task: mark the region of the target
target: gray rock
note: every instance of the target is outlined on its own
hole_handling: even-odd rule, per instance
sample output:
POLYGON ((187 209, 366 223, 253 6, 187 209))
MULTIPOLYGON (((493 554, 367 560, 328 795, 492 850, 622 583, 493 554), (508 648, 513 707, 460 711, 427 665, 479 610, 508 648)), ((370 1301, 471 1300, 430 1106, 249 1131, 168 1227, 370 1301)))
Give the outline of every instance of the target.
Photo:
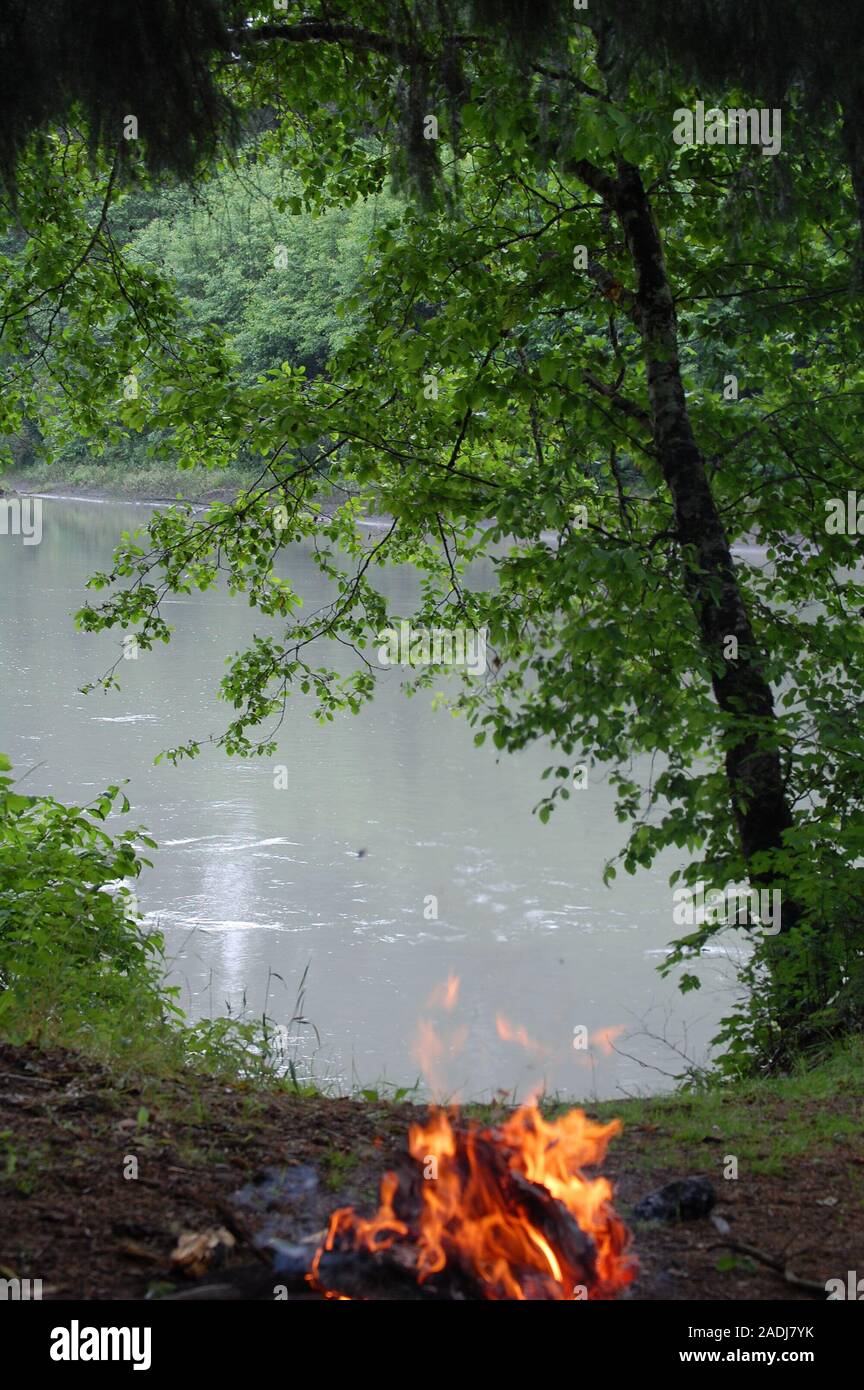
POLYGON ((666 1221, 702 1219, 709 1214, 717 1199, 713 1185, 708 1179, 700 1176, 675 1180, 645 1196, 634 1208, 633 1214, 636 1219, 666 1221))

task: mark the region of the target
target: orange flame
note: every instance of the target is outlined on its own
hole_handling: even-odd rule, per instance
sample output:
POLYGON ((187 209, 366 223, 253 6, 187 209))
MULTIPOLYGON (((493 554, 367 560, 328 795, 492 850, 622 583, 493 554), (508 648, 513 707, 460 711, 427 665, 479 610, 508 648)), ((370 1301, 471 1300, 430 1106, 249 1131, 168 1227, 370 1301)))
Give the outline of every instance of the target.
POLYGON ((449 1012, 454 1008, 458 1000, 459 987, 460 983, 459 977, 451 973, 445 984, 436 985, 431 992, 428 1002, 427 1007, 440 1007, 449 1012))
MULTIPOLYGON (((620 1120, 601 1125, 577 1109, 549 1122, 532 1103, 513 1112, 498 1129, 483 1128, 473 1122, 453 1128, 459 1112, 432 1107, 426 1124, 412 1124, 409 1133, 409 1150, 422 1169, 419 1224, 413 1239, 418 1283, 422 1283, 451 1264, 469 1272, 489 1300, 611 1298, 635 1277, 636 1263, 626 1252, 628 1233, 611 1206, 612 1188, 607 1178, 585 1178, 581 1167, 602 1162, 610 1138, 621 1131, 620 1120), (526 1183, 510 1191, 509 1175, 515 1174, 559 1201, 594 1246, 586 1266, 555 1246, 555 1230, 542 1230, 530 1199, 522 1200, 526 1183)), ((399 1179, 391 1172, 382 1179, 379 1211, 368 1221, 347 1207, 335 1212, 309 1281, 324 1291, 317 1278, 321 1253, 346 1246, 375 1252, 411 1236, 408 1226, 393 1209, 399 1179)))
POLYGON ((496 1017, 496 1029, 499 1037, 504 1041, 516 1041, 527 1050, 533 1052, 539 1056, 547 1056, 552 1052, 550 1048, 532 1038, 521 1024, 514 1028, 505 1017, 499 1013, 496 1017))

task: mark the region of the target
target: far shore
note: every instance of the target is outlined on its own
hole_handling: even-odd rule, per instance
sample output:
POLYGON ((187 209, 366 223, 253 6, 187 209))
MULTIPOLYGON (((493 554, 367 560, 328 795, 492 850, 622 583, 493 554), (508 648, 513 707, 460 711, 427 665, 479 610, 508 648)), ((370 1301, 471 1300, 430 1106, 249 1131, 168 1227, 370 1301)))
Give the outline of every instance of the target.
MULTIPOLYGON (((213 475, 191 472, 179 474, 169 482, 162 478, 155 485, 152 476, 132 471, 125 477, 114 471, 103 481, 84 484, 70 480, 59 471, 55 474, 6 472, 0 475, 0 496, 5 491, 59 500, 84 500, 98 503, 119 502, 138 502, 159 505, 175 503, 181 493, 183 500, 205 504, 217 501, 233 501, 242 489, 243 482, 235 475, 230 483, 214 485, 213 475)), ((249 483, 254 480, 250 474, 249 483)))
MULTIPOLYGON (((244 484, 239 481, 225 486, 187 489, 180 496, 148 487, 147 478, 131 473, 128 480, 120 481, 114 474, 106 485, 83 485, 59 480, 50 487, 35 485, 33 475, 0 474, 0 497, 5 491, 62 501, 86 501, 94 504, 127 503, 152 506, 164 506, 184 501, 202 509, 214 502, 230 502, 236 499, 244 484)), ((732 545, 733 554, 752 559, 764 559, 767 548, 744 540, 732 545)), ((361 524, 373 529, 385 528, 393 519, 383 515, 370 515, 362 518, 361 524)), ((205 482, 203 475, 189 474, 178 475, 177 482, 186 485, 193 477, 205 482)), ((543 532, 543 539, 552 539, 555 533, 543 532)))

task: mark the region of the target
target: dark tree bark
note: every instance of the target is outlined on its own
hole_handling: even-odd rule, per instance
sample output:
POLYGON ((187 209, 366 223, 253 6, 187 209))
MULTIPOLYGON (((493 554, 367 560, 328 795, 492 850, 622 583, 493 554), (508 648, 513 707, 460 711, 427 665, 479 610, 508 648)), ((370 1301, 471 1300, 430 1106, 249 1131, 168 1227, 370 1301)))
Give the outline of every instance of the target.
POLYGON ((859 286, 864 282, 864 93, 860 88, 846 94, 842 102, 843 117, 841 130, 844 150, 849 168, 859 222, 860 234, 857 250, 857 270, 859 286))
MULTIPOLYGON (((764 673, 764 657, 755 638, 721 518, 711 490, 704 459, 693 433, 681 377, 674 299, 665 264, 660 232, 638 168, 621 161, 615 179, 582 160, 574 171, 607 201, 619 219, 636 275, 636 294, 621 294, 642 338, 654 449, 675 510, 677 536, 683 551, 684 581, 705 649, 711 659, 713 691, 719 707, 728 718, 730 735, 725 764, 731 804, 745 861, 751 865, 760 853, 779 850, 793 819, 785 792, 778 746, 773 694, 764 673), (725 639, 735 636, 738 646, 736 659, 724 659, 725 639)), ((783 900, 782 932, 790 931, 801 914, 792 901, 783 900)), ((752 882, 765 884, 765 875, 754 871, 752 882)), ((603 271, 594 271, 602 287, 603 271)))

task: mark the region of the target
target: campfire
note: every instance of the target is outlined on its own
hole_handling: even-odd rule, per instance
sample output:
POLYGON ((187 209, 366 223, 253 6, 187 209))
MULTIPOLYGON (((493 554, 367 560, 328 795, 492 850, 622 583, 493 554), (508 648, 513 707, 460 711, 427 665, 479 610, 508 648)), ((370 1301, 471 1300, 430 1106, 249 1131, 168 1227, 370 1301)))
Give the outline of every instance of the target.
MULTIPOLYGON (((509 1300, 609 1299, 635 1278, 636 1262, 627 1254, 628 1232, 611 1207, 612 1185, 602 1176, 587 1177, 584 1170, 602 1164, 609 1140, 621 1130, 620 1121, 598 1124, 578 1109, 548 1121, 532 1100, 493 1126, 483 1126, 452 1106, 432 1105, 426 1122, 410 1125, 408 1151, 398 1169, 383 1175, 377 1213, 368 1220, 349 1207, 335 1211, 305 1279, 310 1288, 327 1298, 404 1297, 509 1300)), ((457 1054, 466 1041, 467 1028, 457 1026, 446 1039, 428 1019, 420 1019, 416 1055, 435 1094, 445 1089, 441 1066, 446 1053, 457 1054)), ((459 979, 453 976, 433 990, 427 1005, 451 1013, 458 1003, 459 979)), ((548 1052, 498 1016, 498 1035, 548 1052)))
POLYGON ((611 1206, 612 1186, 603 1176, 587 1178, 582 1169, 602 1163, 609 1139, 621 1130, 620 1121, 598 1124, 577 1109, 548 1122, 533 1103, 521 1107, 494 1128, 463 1119, 457 1109, 431 1108, 427 1122, 409 1127, 409 1153, 401 1171, 387 1172, 382 1179, 378 1212, 367 1220, 348 1207, 335 1211, 306 1278, 314 1290, 330 1298, 409 1297, 509 1300, 611 1299, 635 1277, 635 1262, 626 1252, 628 1233, 611 1206))

